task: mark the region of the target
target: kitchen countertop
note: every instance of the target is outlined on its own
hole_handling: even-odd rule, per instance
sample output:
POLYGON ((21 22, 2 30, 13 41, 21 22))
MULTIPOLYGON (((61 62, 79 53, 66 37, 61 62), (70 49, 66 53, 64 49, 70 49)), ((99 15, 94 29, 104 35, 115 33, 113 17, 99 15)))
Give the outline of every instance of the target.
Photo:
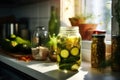
MULTIPOLYGON (((29 76, 33 76, 32 77, 37 79, 38 80, 120 80, 120 73, 118 72, 111 72, 110 68, 108 67, 107 69, 99 71, 91 68, 90 63, 91 62, 84 62, 83 60, 80 68, 78 72, 73 72, 67 71, 69 72, 59 70, 56 63, 55 62, 45 61, 37 61, 33 60, 28 62, 22 61, 11 57, 3 54, 0 54, 0 61, 5 63, 10 66, 16 69, 29 75, 29 76)), ((1 51, 0 53, 2 53, 1 51)))

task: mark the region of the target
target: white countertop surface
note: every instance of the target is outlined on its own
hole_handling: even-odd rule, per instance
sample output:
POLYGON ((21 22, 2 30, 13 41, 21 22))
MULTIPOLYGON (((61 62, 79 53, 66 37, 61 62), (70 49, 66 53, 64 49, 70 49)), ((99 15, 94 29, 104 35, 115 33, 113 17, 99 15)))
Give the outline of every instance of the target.
POLYGON ((0 55, 0 61, 1 61, 20 71, 21 71, 37 79, 38 80, 120 80, 120 73, 114 73, 109 70, 110 69, 106 69, 106 70, 101 72, 91 69, 90 64, 91 63, 86 62, 82 62, 81 66, 78 72, 66 72, 59 70, 56 63, 55 62, 45 61, 33 61, 27 62, 18 60, 14 58, 9 57, 5 55, 0 55))

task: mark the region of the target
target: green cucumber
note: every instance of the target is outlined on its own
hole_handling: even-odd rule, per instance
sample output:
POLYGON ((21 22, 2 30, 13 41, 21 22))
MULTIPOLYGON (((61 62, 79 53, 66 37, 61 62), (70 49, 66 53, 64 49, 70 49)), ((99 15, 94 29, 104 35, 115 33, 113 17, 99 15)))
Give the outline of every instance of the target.
POLYGON ((70 56, 70 57, 62 59, 61 62, 62 63, 69 63, 73 62, 73 63, 79 60, 80 60, 80 56, 70 56))
POLYGON ((67 70, 71 70, 76 71, 78 70, 80 66, 78 64, 70 63, 65 63, 67 64, 63 64, 59 65, 59 69, 65 70, 63 69, 67 70))
POLYGON ((70 64, 72 63, 66 64, 68 63, 64 64, 60 64, 59 66, 59 69, 71 70, 71 68, 73 64, 74 63, 70 64))

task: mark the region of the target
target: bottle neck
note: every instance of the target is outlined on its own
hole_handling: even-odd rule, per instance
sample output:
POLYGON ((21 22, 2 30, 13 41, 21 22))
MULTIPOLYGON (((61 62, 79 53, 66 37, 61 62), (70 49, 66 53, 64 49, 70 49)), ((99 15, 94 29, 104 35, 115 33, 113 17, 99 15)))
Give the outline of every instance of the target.
POLYGON ((56 11, 56 10, 54 6, 52 6, 51 9, 51 18, 56 18, 56 14, 57 16, 56 11))

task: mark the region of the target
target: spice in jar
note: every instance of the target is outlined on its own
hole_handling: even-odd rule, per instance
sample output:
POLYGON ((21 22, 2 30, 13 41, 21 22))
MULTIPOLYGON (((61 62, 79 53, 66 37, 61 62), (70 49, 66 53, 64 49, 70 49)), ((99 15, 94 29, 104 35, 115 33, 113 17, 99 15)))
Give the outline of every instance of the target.
POLYGON ((112 71, 116 71, 119 72, 120 70, 120 35, 113 35, 112 38, 112 47, 111 60, 112 63, 111 66, 112 71))
POLYGON ((92 37, 91 51, 91 67, 94 68, 101 68, 105 67, 105 53, 106 49, 104 41, 105 35, 103 34, 93 34, 92 37))

